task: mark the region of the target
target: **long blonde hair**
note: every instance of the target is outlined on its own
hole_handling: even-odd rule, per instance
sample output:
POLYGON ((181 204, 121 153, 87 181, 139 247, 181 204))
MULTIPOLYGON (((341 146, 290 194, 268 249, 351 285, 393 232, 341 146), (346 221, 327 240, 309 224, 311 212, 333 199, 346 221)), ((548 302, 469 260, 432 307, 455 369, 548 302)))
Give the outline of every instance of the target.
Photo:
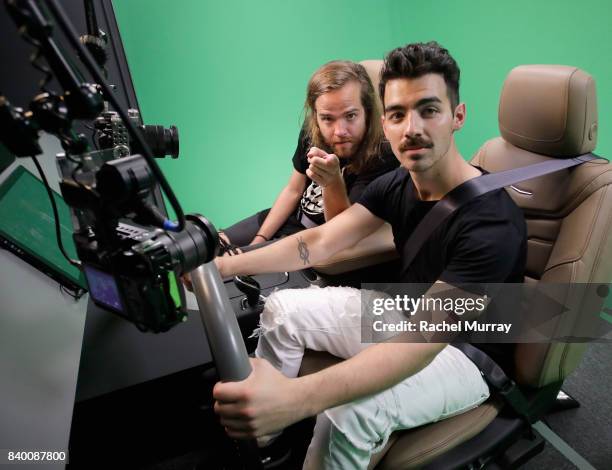
POLYGON ((326 63, 314 72, 307 85, 307 92, 304 107, 305 114, 304 131, 305 136, 315 147, 329 148, 324 140, 317 123, 315 104, 317 98, 324 94, 341 88, 351 81, 359 83, 361 87, 361 102, 366 114, 366 133, 355 155, 347 166, 345 170, 354 173, 359 173, 369 170, 375 163, 376 159, 380 158, 380 147, 383 136, 380 113, 377 103, 376 93, 365 68, 360 64, 349 61, 336 60, 326 63))

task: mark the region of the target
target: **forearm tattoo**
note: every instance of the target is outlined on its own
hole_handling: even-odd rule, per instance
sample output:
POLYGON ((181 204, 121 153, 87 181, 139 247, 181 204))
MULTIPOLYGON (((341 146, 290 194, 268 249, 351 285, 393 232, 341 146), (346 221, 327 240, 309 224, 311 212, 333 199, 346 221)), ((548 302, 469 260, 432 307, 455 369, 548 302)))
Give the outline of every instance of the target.
POLYGON ((310 263, 309 256, 309 251, 306 244, 301 237, 298 236, 298 248, 300 259, 304 260, 304 265, 308 265, 310 263))

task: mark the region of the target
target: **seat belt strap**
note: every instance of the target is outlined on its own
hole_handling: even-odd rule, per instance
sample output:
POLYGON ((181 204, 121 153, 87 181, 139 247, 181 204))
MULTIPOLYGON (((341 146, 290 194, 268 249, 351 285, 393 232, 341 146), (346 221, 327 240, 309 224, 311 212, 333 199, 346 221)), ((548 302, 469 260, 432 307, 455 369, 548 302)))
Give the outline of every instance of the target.
POLYGON ((529 423, 534 423, 529 408, 529 403, 517 384, 507 376, 501 367, 485 353, 479 349, 468 343, 452 343, 452 346, 463 352, 479 369, 485 380, 494 391, 503 398, 506 403, 519 415, 529 423))
POLYGON ((417 226, 404 246, 402 260, 402 276, 405 275, 412 262, 424 244, 438 227, 458 209, 477 197, 494 190, 502 188, 520 182, 572 167, 596 159, 601 158, 591 153, 587 153, 573 158, 563 159, 553 159, 527 166, 479 176, 463 183, 453 189, 434 205, 417 226))
MULTIPOLYGON (((479 176, 463 183, 452 190, 439 201, 434 206, 426 215, 417 226, 406 243, 403 252, 403 264, 402 275, 405 274, 417 254, 436 228, 458 209, 477 197, 494 190, 527 180, 572 167, 601 157, 588 153, 574 158, 562 159, 553 159, 524 167, 479 176)), ((504 399, 504 400, 515 412, 529 423, 533 423, 529 410, 529 403, 517 384, 505 374, 502 368, 484 352, 468 343, 453 343, 452 345, 460 350, 478 367, 489 386, 504 399)))

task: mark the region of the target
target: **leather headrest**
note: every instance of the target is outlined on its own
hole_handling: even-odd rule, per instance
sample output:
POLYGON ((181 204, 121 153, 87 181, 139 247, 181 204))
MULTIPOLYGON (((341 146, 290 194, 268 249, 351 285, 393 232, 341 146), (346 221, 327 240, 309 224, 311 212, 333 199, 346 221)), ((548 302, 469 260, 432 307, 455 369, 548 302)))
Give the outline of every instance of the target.
POLYGON ((382 68, 383 62, 382 60, 364 60, 359 62, 366 70, 368 74, 373 85, 378 104, 380 109, 382 110, 382 102, 380 98, 378 93, 378 89, 380 81, 380 73, 382 68))
POLYGON ((532 152, 554 157, 570 157, 590 152, 595 148, 597 139, 597 112, 595 82, 589 74, 575 67, 556 65, 523 65, 515 68, 510 72, 504 84, 501 96, 499 110, 499 126, 502 137, 515 146, 532 152))

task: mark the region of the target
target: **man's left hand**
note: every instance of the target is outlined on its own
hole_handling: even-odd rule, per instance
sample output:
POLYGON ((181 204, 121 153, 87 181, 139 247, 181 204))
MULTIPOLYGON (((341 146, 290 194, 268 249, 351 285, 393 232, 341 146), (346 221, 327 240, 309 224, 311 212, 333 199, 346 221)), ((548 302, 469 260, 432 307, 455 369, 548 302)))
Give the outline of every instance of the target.
POLYGON ((320 186, 324 188, 332 184, 341 182, 342 178, 340 168, 340 163, 338 157, 334 154, 329 154, 322 150, 316 147, 312 147, 309 151, 307 155, 309 163, 309 167, 306 171, 306 175, 320 186))
POLYGON ((252 372, 245 380, 238 382, 218 382, 213 389, 214 407, 215 412, 220 415, 220 421, 229 436, 238 439, 244 439, 262 436, 281 430, 307 416, 306 404, 300 388, 296 383, 297 379, 291 379, 284 376, 267 361, 262 359, 251 359, 252 372))

